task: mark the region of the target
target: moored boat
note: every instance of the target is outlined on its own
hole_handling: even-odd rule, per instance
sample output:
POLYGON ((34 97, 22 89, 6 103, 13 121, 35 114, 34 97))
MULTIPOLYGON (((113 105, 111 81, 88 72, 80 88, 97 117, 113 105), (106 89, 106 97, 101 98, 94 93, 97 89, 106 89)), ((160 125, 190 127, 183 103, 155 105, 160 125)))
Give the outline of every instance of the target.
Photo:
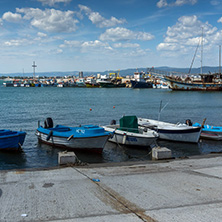
POLYGON ((92 77, 88 77, 85 82, 85 84, 87 88, 96 88, 100 87, 100 84, 96 82, 96 79, 92 77))
POLYGON ((0 150, 19 150, 23 144, 26 136, 26 132, 22 131, 15 131, 7 130, 3 129, 5 130, 0 130, 0 150))
POLYGON ((201 127, 199 126, 193 126, 190 124, 183 124, 179 123, 175 124, 161 121, 143 118, 138 118, 138 125, 146 128, 153 129, 159 134, 159 138, 162 139, 173 141, 186 142, 194 143, 198 143, 200 137, 201 131, 201 127))
POLYGON ((222 89, 222 81, 221 74, 217 73, 213 73, 215 74, 199 74, 200 77, 198 78, 193 77, 195 76, 188 76, 184 77, 180 76, 164 76, 165 81, 167 82, 170 88, 170 89, 174 90, 191 91, 221 91, 222 89))
POLYGON ((152 82, 145 78, 145 72, 135 72, 134 75, 134 80, 130 80, 131 84, 131 88, 135 89, 138 88, 152 88, 152 84, 153 86, 152 82))
MULTIPOLYGON (((222 126, 216 126, 208 125, 204 125, 202 128, 201 134, 201 138, 205 139, 218 140, 222 140, 222 126)), ((201 124, 197 123, 196 123, 192 126, 201 126, 201 124)))
POLYGON ((45 121, 44 127, 40 125, 36 131, 36 137, 37 135, 39 141, 47 144, 53 146, 63 147, 69 149, 89 150, 98 152, 102 152, 103 149, 108 139, 108 138, 113 134, 109 132, 105 132, 103 128, 96 125, 84 125, 76 127, 70 127, 61 125, 57 125, 53 128, 53 122, 51 118, 47 118, 45 121))
POLYGON ((135 116, 124 116, 119 120, 120 124, 113 124, 102 127, 108 132, 112 132, 114 133, 113 137, 108 138, 110 142, 113 142, 119 144, 130 146, 147 147, 154 143, 158 137, 158 135, 155 131, 148 129, 149 130, 145 130, 142 128, 138 127, 137 117, 135 116))

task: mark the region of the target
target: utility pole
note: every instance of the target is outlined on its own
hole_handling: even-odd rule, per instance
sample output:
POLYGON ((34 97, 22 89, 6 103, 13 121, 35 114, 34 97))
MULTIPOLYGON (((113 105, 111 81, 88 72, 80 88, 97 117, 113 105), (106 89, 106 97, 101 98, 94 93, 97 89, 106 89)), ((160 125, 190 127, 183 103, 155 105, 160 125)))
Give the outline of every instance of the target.
POLYGON ((37 66, 36 64, 35 66, 35 61, 33 61, 33 66, 32 64, 33 70, 33 82, 35 79, 35 69, 37 66))

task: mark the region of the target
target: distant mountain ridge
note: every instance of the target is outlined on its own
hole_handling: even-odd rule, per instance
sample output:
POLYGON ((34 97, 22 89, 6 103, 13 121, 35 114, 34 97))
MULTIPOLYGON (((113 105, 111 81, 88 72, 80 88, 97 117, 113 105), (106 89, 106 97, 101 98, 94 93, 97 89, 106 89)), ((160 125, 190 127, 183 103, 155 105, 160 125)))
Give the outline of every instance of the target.
MULTIPOLYGON (((108 70, 101 72, 93 72, 87 71, 83 72, 84 77, 86 76, 90 76, 95 75, 99 73, 102 75, 103 75, 115 72, 119 73, 120 77, 121 76, 133 75, 136 71, 142 72, 140 71, 148 72, 146 71, 152 67, 148 68, 132 68, 120 70, 108 70)), ((78 76, 78 75, 80 71, 76 71, 60 72, 53 71, 51 72, 36 72, 35 75, 38 76, 42 77, 43 76, 49 77, 58 76, 64 77, 65 76, 78 76)), ((179 68, 163 66, 161 67, 154 67, 154 69, 163 71, 168 72, 188 73, 189 72, 189 68, 179 68)), ((13 77, 17 77, 15 76, 22 77, 29 77, 33 76, 33 73, 13 73, 9 74, 0 74, 0 77, 9 77, 7 76, 13 77)), ((211 72, 212 73, 219 72, 219 67, 214 67, 206 66, 202 67, 202 73, 207 73, 211 72)), ((200 68, 192 68, 191 73, 192 74, 199 74, 200 72, 200 68)))

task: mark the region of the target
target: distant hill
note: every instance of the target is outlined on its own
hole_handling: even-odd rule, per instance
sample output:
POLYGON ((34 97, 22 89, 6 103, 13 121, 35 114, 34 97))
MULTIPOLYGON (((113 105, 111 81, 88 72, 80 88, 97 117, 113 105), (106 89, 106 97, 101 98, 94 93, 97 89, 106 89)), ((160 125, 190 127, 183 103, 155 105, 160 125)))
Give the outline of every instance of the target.
MULTIPOLYGON (((50 72, 36 72, 36 76, 44 76, 48 77, 59 76, 63 77, 66 76, 78 76, 79 71, 63 72, 57 72, 54 71, 50 72)), ((159 70, 167 72, 174 72, 183 73, 187 73, 189 72, 189 68, 179 68, 163 66, 161 67, 154 67, 154 70, 159 70)), ((123 76, 132 75, 137 71, 141 71, 148 72, 146 71, 150 68, 130 68, 128 69, 124 69, 119 71, 120 76, 123 76)), ((28 77, 33 76, 33 73, 24 73, 26 74, 18 73, 13 73, 9 74, 0 74, 0 77, 9 77, 7 76, 14 77, 23 77, 21 76, 28 77)), ((118 72, 118 70, 105 70, 107 71, 99 72, 88 72, 90 71, 84 72, 83 70, 83 75, 85 76, 89 76, 98 74, 99 73, 102 75, 107 74, 113 72, 118 72)), ((214 73, 219 71, 219 67, 214 67, 204 66, 203 68, 202 66, 203 73, 210 73, 208 72, 214 73)), ((191 74, 196 74, 200 73, 200 68, 194 68, 191 70, 191 74)))

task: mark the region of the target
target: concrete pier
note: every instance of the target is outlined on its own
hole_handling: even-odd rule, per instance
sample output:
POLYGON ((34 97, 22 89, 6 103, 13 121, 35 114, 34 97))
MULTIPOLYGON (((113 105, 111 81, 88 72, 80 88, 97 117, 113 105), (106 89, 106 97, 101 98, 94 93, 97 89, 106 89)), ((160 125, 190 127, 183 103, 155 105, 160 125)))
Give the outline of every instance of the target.
POLYGON ((156 221, 165 222, 192 222, 196 221, 213 222, 222 221, 222 156, 219 155, 215 156, 177 160, 148 162, 118 163, 102 164, 77 167, 62 167, 54 169, 40 170, 26 170, 0 171, 0 222, 9 222, 26 221, 33 222, 39 221, 56 222, 89 222, 93 221, 98 222, 126 222, 156 221))

